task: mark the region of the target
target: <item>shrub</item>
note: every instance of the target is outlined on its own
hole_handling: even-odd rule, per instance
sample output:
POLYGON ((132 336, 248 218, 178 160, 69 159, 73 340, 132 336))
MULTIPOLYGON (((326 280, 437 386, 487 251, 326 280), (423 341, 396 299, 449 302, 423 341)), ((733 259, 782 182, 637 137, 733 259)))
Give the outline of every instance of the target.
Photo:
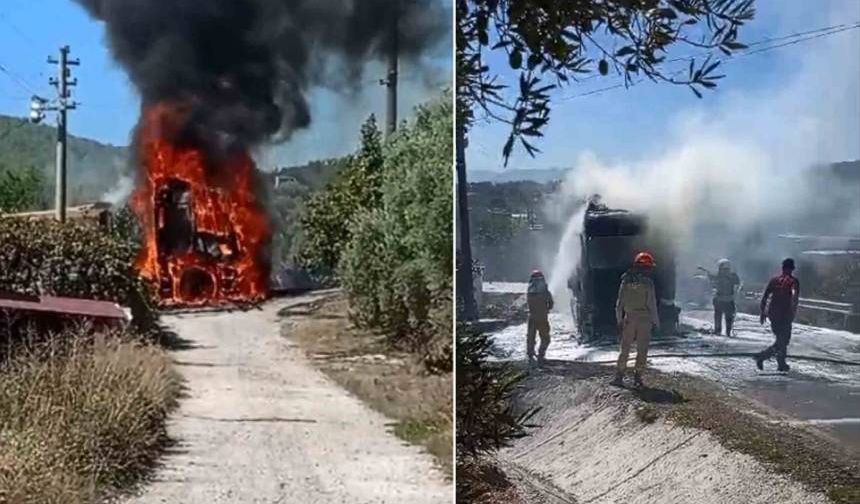
POLYGON ((458 502, 478 502, 488 491, 509 485, 500 471, 485 456, 528 434, 529 422, 538 409, 516 412, 512 404, 512 396, 525 376, 508 363, 492 363, 487 360, 491 356, 492 342, 490 337, 459 324, 457 332, 456 374, 457 380, 456 419, 457 487, 456 491, 458 502))
POLYGON ((301 221, 303 239, 302 248, 298 258, 300 263, 319 276, 328 276, 334 274, 341 257, 342 252, 351 239, 356 217, 364 210, 378 208, 380 201, 380 188, 383 165, 382 148, 382 136, 376 125, 375 119, 372 115, 361 129, 361 146, 358 152, 346 161, 345 168, 340 171, 332 182, 327 185, 325 190, 315 195, 309 200, 301 221))
POLYGON ((136 252, 133 243, 108 234, 91 225, 69 222, 62 224, 50 219, 29 219, 0 217, 0 291, 30 295, 54 295, 112 301, 130 307, 133 311, 136 322, 146 329, 154 323, 153 306, 146 284, 138 277, 133 265, 136 252))
POLYGON ((491 363, 487 361, 491 354, 492 342, 488 336, 461 325, 457 331, 457 352, 456 356, 457 396, 456 442, 458 455, 465 460, 475 458, 507 446, 513 441, 527 435, 529 420, 538 410, 515 412, 510 399, 525 376, 508 363, 491 363))
POLYGON ((136 342, 129 335, 107 334, 93 338, 82 333, 67 333, 38 346, 23 346, 0 365, 0 501, 24 504, 96 502, 104 490, 131 483, 150 467, 165 439, 164 420, 177 399, 180 384, 167 356, 159 349, 136 342))
POLYGON ((365 210, 353 217, 353 233, 342 254, 338 271, 343 286, 351 301, 353 318, 360 325, 380 328, 392 337, 392 341, 426 353, 429 360, 436 360, 435 369, 441 365, 440 356, 450 355, 451 317, 444 325, 437 313, 452 313, 450 291, 452 285, 451 160, 452 145, 451 136, 452 121, 450 100, 443 99, 419 110, 415 123, 400 130, 391 142, 385 145, 380 207, 365 210))
POLYGON ((335 272, 349 298, 351 319, 359 326, 384 331, 395 344, 423 353, 428 367, 436 371, 451 370, 452 308, 451 292, 452 285, 452 131, 453 125, 451 95, 447 93, 437 101, 418 109, 415 121, 402 127, 385 145, 372 117, 362 129, 362 146, 323 193, 311 199, 302 222, 304 264, 319 271, 335 272))

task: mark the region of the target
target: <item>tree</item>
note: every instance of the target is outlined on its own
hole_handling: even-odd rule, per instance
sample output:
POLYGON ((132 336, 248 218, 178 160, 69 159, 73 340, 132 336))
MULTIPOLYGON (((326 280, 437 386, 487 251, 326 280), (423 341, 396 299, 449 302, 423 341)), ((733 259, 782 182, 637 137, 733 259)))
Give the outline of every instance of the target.
POLYGON ((33 166, 24 170, 18 171, 6 170, 0 172, 0 213, 9 213, 36 210, 41 208, 44 204, 43 179, 40 173, 33 166))
POLYGON ((703 89, 712 89, 723 75, 715 74, 720 62, 712 57, 716 50, 728 55, 747 46, 737 41, 738 29, 754 16, 753 0, 463 0, 457 2, 457 85, 459 118, 470 125, 476 110, 512 126, 502 154, 507 162, 517 141, 531 156, 540 151, 530 140, 541 135, 541 131, 549 120, 551 98, 549 92, 558 86, 576 81, 596 68, 602 77, 614 73, 623 77, 625 85, 631 85, 643 79, 686 86, 701 98, 703 89), (506 86, 485 62, 488 51, 505 51, 511 69, 519 73, 517 98, 507 102, 501 92, 506 86), (685 45, 704 51, 704 58, 690 57, 683 76, 681 71, 671 72, 665 67, 668 49, 675 45, 685 45))
POLYGON ((381 193, 383 158, 382 147, 382 136, 376 124, 375 117, 371 116, 361 129, 361 146, 356 154, 350 157, 336 177, 322 192, 316 194, 308 201, 306 209, 300 220, 304 239, 299 257, 299 261, 318 275, 328 276, 334 273, 340 260, 342 251, 350 241, 354 225, 354 218, 361 210, 377 208, 381 205, 381 193))

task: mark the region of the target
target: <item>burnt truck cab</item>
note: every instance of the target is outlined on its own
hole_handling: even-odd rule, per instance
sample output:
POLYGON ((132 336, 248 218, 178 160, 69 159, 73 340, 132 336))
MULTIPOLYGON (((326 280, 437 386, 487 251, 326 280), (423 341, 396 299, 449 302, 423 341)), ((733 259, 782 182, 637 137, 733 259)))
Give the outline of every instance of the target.
POLYGON ((567 283, 571 293, 571 307, 579 338, 583 342, 618 339, 617 324, 615 318, 615 305, 622 275, 629 269, 636 254, 647 250, 654 256, 656 264, 653 273, 662 335, 672 334, 677 331, 680 310, 675 303, 676 272, 674 251, 670 240, 649 229, 646 217, 626 210, 611 209, 593 200, 584 215, 583 231, 580 236, 581 261, 567 283))

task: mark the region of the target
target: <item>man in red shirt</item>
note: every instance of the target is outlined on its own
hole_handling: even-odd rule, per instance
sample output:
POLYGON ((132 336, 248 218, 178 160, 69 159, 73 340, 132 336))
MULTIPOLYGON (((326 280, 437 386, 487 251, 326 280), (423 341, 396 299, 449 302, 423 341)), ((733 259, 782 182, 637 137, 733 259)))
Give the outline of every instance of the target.
POLYGON ((758 369, 763 371, 763 362, 775 355, 778 363, 778 371, 785 372, 790 369, 786 361, 787 348, 791 335, 792 323, 795 317, 800 295, 799 281, 793 275, 795 264, 793 259, 787 258, 782 263, 782 273, 769 281, 761 302, 760 323, 764 324, 766 317, 770 319, 771 327, 776 339, 774 344, 754 356, 758 369))

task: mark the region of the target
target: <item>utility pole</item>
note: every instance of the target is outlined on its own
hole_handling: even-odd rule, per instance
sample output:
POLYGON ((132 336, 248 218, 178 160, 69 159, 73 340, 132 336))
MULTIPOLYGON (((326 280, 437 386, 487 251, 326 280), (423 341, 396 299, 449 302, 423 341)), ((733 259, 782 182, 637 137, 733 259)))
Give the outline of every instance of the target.
POLYGON ((69 88, 77 85, 77 79, 72 79, 69 67, 80 65, 79 59, 69 59, 70 48, 67 44, 59 49, 59 58, 48 57, 48 63, 57 65, 57 77, 49 79, 49 83, 57 89, 57 98, 52 104, 46 99, 34 95, 31 100, 31 122, 40 123, 46 111, 57 111, 56 169, 55 200, 55 218, 63 224, 66 220, 67 150, 67 111, 76 109, 77 103, 68 99, 72 96, 69 88))
POLYGON ((397 97, 398 75, 399 43, 399 4, 395 2, 394 10, 390 28, 388 68, 387 77, 380 82, 387 86, 387 108, 386 135, 389 136, 395 132, 397 125, 397 97))

